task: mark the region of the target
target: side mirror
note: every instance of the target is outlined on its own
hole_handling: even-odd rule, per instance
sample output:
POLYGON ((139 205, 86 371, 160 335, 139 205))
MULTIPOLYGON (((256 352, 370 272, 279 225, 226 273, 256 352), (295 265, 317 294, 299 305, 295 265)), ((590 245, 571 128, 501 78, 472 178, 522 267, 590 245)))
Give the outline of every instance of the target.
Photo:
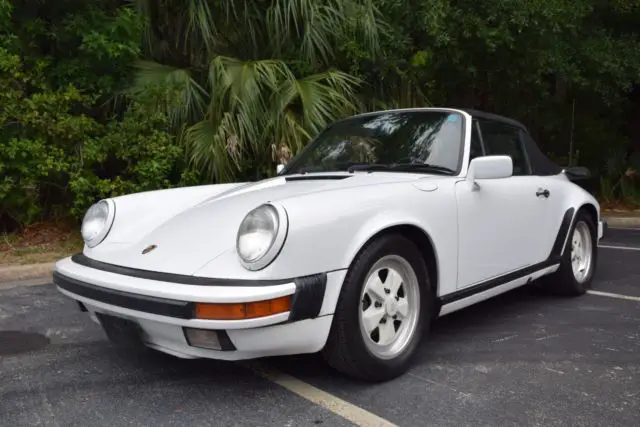
POLYGON ((567 167, 563 172, 567 176, 569 180, 573 181, 589 179, 591 177, 590 170, 585 167, 579 166, 567 167))
POLYGON ((497 179, 511 177, 513 173, 513 162, 510 156, 500 155, 492 155, 490 156, 484 156, 475 158, 470 162, 467 174, 467 181, 472 182, 475 189, 476 187, 475 180, 482 179, 497 179))
POLYGON ((286 166, 283 164, 278 164, 277 166, 277 170, 276 171, 278 175, 284 168, 286 166))

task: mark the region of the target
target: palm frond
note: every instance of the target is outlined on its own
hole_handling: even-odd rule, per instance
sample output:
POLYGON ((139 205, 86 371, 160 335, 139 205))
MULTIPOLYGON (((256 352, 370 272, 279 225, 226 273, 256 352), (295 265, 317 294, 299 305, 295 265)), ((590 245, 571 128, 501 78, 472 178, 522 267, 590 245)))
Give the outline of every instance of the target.
POLYGON ((171 122, 177 127, 190 122, 203 115, 208 96, 207 92, 192 76, 189 70, 169 66, 150 61, 139 60, 135 65, 137 70, 133 84, 127 91, 129 95, 138 96, 153 91, 157 94, 155 100, 159 109, 167 113, 171 122))
POLYGON ((274 145, 299 150, 318 132, 330 122, 358 111, 363 106, 358 98, 361 80, 338 70, 327 71, 339 44, 354 37, 359 38, 366 47, 377 48, 380 35, 384 29, 382 17, 373 0, 197 0, 178 2, 171 0, 133 0, 152 23, 154 31, 149 31, 150 40, 157 33, 157 38, 146 52, 146 59, 156 59, 163 64, 149 60, 138 62, 136 76, 129 93, 155 95, 157 107, 165 112, 187 148, 191 163, 217 181, 232 180, 242 169, 241 164, 267 162, 274 145), (159 45, 166 46, 166 52, 158 49, 159 45))
POLYGON ((203 120, 191 126, 185 131, 184 138, 188 143, 188 154, 192 164, 204 172, 213 180, 220 182, 226 182, 232 180, 239 168, 238 160, 239 156, 235 133, 233 129, 233 118, 230 113, 224 113, 219 121, 203 120))
POLYGON ((359 79, 339 71, 327 71, 302 78, 295 82, 297 90, 302 106, 303 115, 307 123, 314 131, 319 131, 318 127, 323 127, 330 122, 342 116, 355 112, 356 106, 354 101, 355 89, 360 83, 359 79))
POLYGON ((212 101, 210 105, 209 114, 214 121, 228 113, 234 118, 228 119, 226 124, 228 132, 233 132, 241 153, 263 151, 265 142, 265 135, 269 135, 270 122, 274 121, 269 103, 274 93, 282 86, 281 82, 296 80, 284 61, 270 60, 242 61, 232 58, 217 56, 211 62, 209 77, 212 101))
POLYGON ((128 0, 136 10, 140 16, 146 17, 147 22, 144 28, 143 37, 143 45, 147 51, 153 47, 155 43, 155 38, 152 27, 149 21, 150 16, 154 13, 152 12, 154 3, 152 0, 128 0))
POLYGON ((185 8, 187 29, 184 40, 185 43, 194 42, 196 48, 202 46, 207 50, 203 54, 208 54, 212 52, 216 42, 217 29, 215 23, 209 0, 188 0, 185 8))
POLYGON ((343 5, 343 15, 349 24, 340 26, 345 30, 345 36, 364 41, 366 48, 370 51, 375 54, 379 53, 381 36, 387 34, 390 29, 381 11, 375 4, 374 0, 360 0, 356 1, 341 2, 343 5))
POLYGON ((274 0, 268 9, 266 16, 266 27, 269 34, 273 37, 274 49, 277 54, 282 54, 287 50, 293 48, 300 53, 301 59, 312 63, 325 62, 333 56, 332 42, 335 38, 336 32, 340 27, 345 19, 342 14, 341 3, 332 1, 328 2, 316 0, 274 0))
POLYGON ((363 101, 367 109, 391 109, 396 108, 427 107, 432 105, 425 92, 421 86, 417 84, 415 79, 405 74, 399 74, 386 79, 382 82, 374 84, 371 88, 373 93, 363 101))
POLYGON ((355 94, 355 90, 360 83, 358 79, 345 73, 337 71, 328 71, 328 72, 311 75, 301 79, 283 81, 280 87, 274 94, 274 100, 272 104, 275 109, 271 114, 273 118, 272 125, 278 141, 290 141, 286 144, 298 151, 307 142, 310 136, 318 132, 331 122, 339 118, 352 114, 358 109, 355 94))
POLYGON ((272 60, 242 61, 231 57, 216 56, 211 62, 209 72, 209 80, 214 100, 228 105, 233 108, 236 103, 243 102, 247 104, 256 103, 263 103, 263 90, 274 90, 278 87, 281 80, 290 80, 294 78, 292 73, 284 61, 272 60))
POLYGON ((243 54, 248 53, 253 56, 259 53, 259 47, 264 45, 264 41, 272 35, 264 32, 264 26, 262 22, 264 16, 261 12, 262 1, 258 0, 221 0, 223 10, 227 29, 231 30, 242 29, 236 34, 245 37, 240 37, 237 41, 242 44, 243 54))

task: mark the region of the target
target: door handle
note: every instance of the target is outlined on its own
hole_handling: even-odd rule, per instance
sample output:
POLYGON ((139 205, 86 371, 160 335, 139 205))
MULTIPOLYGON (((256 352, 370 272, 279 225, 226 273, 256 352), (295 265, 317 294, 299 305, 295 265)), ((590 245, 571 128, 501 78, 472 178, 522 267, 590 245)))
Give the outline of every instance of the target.
POLYGON ((539 188, 536 193, 537 198, 538 197, 543 196, 546 198, 548 198, 550 195, 550 193, 548 189, 545 189, 539 188))

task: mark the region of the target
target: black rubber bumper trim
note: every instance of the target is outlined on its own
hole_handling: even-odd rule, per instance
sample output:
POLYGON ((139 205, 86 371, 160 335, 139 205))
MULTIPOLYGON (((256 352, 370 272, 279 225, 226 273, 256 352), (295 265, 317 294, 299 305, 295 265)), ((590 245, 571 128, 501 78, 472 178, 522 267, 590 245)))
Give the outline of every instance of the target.
POLYGON ((92 259, 81 253, 72 256, 71 260, 75 263, 91 268, 116 274, 145 279, 179 284, 207 286, 231 286, 258 287, 279 285, 294 282, 296 279, 264 280, 245 280, 233 279, 213 278, 160 272, 120 266, 92 259))
POLYGON ((439 303, 443 306, 472 296, 479 293, 487 291, 491 289, 521 278, 528 276, 548 267, 558 264, 561 260, 558 258, 553 258, 537 264, 526 267, 499 277, 491 279, 473 286, 451 293, 439 298, 439 303))
POLYGON ((292 302, 292 307, 290 312, 289 321, 296 321, 315 318, 319 315, 324 299, 327 280, 327 273, 323 273, 309 276, 307 276, 295 279, 296 289, 292 302))
MULTIPOLYGON (((194 303, 192 302, 160 298, 124 292, 97 286, 63 275, 56 271, 53 274, 53 281, 59 287, 76 295, 107 304, 143 312, 188 320, 194 318, 194 303)), ((292 305, 288 321, 296 321, 318 317, 323 303, 326 286, 327 277, 325 273, 295 279, 296 290, 293 296, 292 305)))
POLYGON ((108 289, 89 284, 63 275, 54 271, 53 274, 53 282, 60 288, 79 296, 107 304, 142 312, 159 315, 183 319, 193 319, 194 304, 190 302, 173 300, 136 294, 108 289))
POLYGON ((565 243, 575 212, 574 208, 569 208, 565 213, 561 222, 556 239, 552 248, 548 260, 552 259, 557 258, 562 256, 565 243))

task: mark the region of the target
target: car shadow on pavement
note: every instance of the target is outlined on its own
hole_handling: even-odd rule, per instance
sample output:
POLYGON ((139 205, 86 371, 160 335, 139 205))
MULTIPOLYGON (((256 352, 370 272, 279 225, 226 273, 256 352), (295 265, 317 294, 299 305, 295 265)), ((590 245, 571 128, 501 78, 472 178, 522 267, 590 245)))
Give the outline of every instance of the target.
MULTIPOLYGON (((468 347, 475 337, 486 338, 487 334, 498 333, 510 327, 529 327, 529 319, 542 308, 564 303, 568 299, 547 295, 533 284, 518 288, 437 319, 433 322, 429 333, 424 336, 419 351, 414 360, 414 366, 424 365, 439 360, 445 347, 450 351, 452 347, 459 348, 468 347)), ((370 387, 371 383, 345 377, 328 366, 320 354, 268 358, 269 363, 276 368, 309 381, 330 379, 344 384, 348 383, 355 387, 370 387)))
MULTIPOLYGON (((567 299, 549 296, 532 286, 525 286, 495 297, 435 320, 428 335, 424 337, 414 363, 416 367, 436 361, 442 357, 442 351, 449 352, 455 349, 467 347, 474 337, 484 337, 488 334, 504 330, 506 325, 523 322, 514 320, 535 312, 550 303, 565 301, 567 299)), ((239 363, 206 359, 182 359, 150 349, 122 349, 109 343, 104 336, 104 341, 96 342, 94 348, 90 350, 84 345, 75 350, 70 348, 75 344, 59 344, 60 351, 67 346, 73 355, 77 351, 82 351, 86 357, 100 360, 105 369, 113 369, 145 378, 144 382, 158 380, 193 381, 192 386, 214 382, 219 388, 235 384, 239 376, 257 377, 258 373, 249 373, 246 367, 239 363), (93 355, 87 356, 87 350, 93 355)), ((341 384, 349 384, 355 387, 369 387, 370 383, 349 378, 333 370, 319 354, 272 357, 263 359, 267 366, 280 370, 312 382, 316 379, 336 381, 341 384)), ((74 363, 75 357, 70 357, 69 363, 74 363)))

